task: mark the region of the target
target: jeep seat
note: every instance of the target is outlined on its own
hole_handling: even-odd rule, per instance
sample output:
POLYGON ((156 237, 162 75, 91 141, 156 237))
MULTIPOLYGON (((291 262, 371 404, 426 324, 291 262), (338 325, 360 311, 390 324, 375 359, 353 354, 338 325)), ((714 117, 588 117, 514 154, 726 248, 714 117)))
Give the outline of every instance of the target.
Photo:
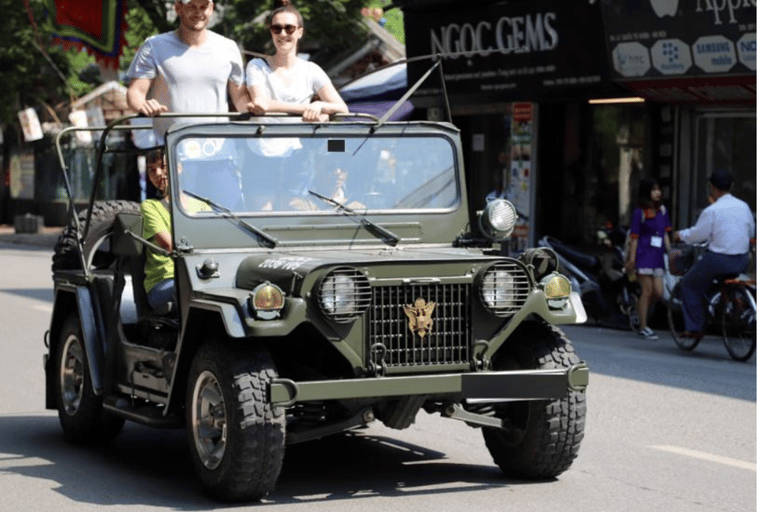
MULTIPOLYGON (((131 276, 133 296, 139 322, 147 318, 163 318, 175 311, 173 303, 168 303, 153 310, 148 301, 146 292, 144 288, 145 276, 144 269, 146 261, 146 246, 129 233, 141 236, 144 221, 140 215, 129 213, 119 213, 116 217, 114 232, 113 249, 122 261, 126 263, 131 276)), ((174 323, 172 319, 165 319, 174 323)))

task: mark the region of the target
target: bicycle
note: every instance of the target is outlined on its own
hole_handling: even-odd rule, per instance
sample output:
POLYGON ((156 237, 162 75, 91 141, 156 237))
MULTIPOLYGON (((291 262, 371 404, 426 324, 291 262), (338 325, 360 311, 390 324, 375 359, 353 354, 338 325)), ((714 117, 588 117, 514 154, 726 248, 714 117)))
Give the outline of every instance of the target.
MULTIPOLYGON (((704 333, 719 333, 731 358, 741 362, 747 361, 754 353, 756 349, 757 319, 757 297, 756 280, 745 274, 715 279, 706 294, 706 313, 704 333)), ((680 281, 687 270, 687 265, 675 266, 668 264, 665 273, 665 292, 670 332, 676 344, 683 350, 692 351, 699 343, 701 338, 680 336, 685 330, 682 309, 682 301, 680 291, 680 281)))

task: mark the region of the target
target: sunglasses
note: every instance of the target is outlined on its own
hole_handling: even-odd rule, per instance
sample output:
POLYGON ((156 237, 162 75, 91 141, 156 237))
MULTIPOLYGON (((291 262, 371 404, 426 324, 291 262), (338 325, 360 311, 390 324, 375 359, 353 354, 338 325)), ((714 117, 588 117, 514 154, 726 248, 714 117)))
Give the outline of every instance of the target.
POLYGON ((295 25, 290 24, 282 25, 278 24, 274 24, 270 26, 270 30, 273 34, 278 35, 284 30, 289 35, 293 34, 298 27, 295 25))

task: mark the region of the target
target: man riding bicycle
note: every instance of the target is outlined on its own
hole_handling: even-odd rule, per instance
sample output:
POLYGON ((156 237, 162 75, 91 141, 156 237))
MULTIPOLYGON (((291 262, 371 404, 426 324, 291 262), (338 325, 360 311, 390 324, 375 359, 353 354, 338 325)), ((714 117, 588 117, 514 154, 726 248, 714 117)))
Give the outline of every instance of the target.
POLYGON ((675 232, 672 237, 674 241, 682 241, 689 244, 706 242, 708 247, 705 253, 684 276, 681 282, 681 290, 685 328, 681 336, 699 339, 703 336, 705 317, 704 303, 706 291, 715 279, 738 274, 744 271, 749 263, 749 253, 750 239, 754 236, 755 228, 754 217, 747 203, 730 195, 732 180, 731 174, 725 170, 715 170, 709 178, 709 187, 711 204, 701 212, 695 226, 675 232))

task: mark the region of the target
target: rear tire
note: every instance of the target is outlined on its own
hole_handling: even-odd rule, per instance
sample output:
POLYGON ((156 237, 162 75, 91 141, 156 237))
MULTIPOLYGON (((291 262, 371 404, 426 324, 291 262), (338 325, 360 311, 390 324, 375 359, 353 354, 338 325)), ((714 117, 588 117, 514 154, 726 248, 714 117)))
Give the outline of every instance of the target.
MULTIPOLYGON (((586 414, 586 397, 584 391, 569 391, 565 399, 511 402, 495 405, 495 416, 503 419, 505 428, 501 430, 487 427, 482 428, 485 443, 496 464, 509 478, 548 479, 558 476, 569 468, 577 456, 584 435, 586 414)), ((543 369, 568 368, 581 362, 570 343, 561 330, 548 324, 533 322, 523 322, 514 334, 514 340, 509 340, 494 358, 492 365, 494 370, 543 369)))
POLYGON ((725 346, 730 355, 734 360, 742 362, 747 361, 753 354, 756 348, 757 314, 748 295, 749 291, 743 285, 730 285, 725 288, 721 301, 723 305, 722 310, 722 333, 725 346))
POLYGON ((65 437, 71 442, 82 444, 98 444, 110 442, 119 434, 124 424, 124 419, 113 416, 103 409, 102 398, 94 393, 80 322, 77 314, 73 313, 68 317, 63 326, 57 348, 56 359, 55 395, 59 418, 65 437))
POLYGON ((277 377, 271 358, 265 351, 249 350, 236 350, 222 342, 203 346, 196 354, 189 374, 187 392, 187 429, 190 452, 196 472, 208 492, 217 499, 231 502, 262 499, 273 489, 281 469, 285 446, 285 414, 281 411, 276 412, 268 402, 268 387, 270 380, 277 377))
POLYGON ((690 351, 694 349, 699 343, 701 338, 692 338, 682 337, 682 333, 685 332, 685 324, 683 314, 683 305, 680 284, 677 284, 672 291, 667 306, 668 323, 670 332, 676 344, 683 350, 690 351))
MULTIPOLYGON (((94 205, 88 232, 85 238, 83 247, 86 263, 90 269, 102 269, 107 268, 115 261, 115 256, 111 249, 111 239, 115 218, 118 213, 127 213, 140 214, 139 204, 131 201, 119 200, 97 201, 94 205)), ((63 270, 82 270, 82 263, 78 254, 77 243, 77 235, 73 222, 61 232, 54 248, 54 254, 52 258, 52 271, 63 270)), ((81 230, 85 229, 87 208, 78 214, 78 222, 81 230)))

